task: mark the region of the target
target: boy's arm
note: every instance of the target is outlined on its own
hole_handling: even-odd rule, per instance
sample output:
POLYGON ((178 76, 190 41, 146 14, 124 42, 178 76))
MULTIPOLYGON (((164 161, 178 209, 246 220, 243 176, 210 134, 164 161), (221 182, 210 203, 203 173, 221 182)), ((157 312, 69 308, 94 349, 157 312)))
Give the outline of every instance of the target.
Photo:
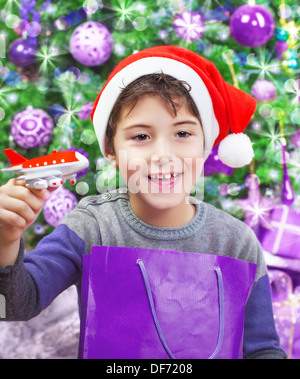
POLYGON ((28 273, 23 263, 24 255, 24 246, 23 239, 21 239, 19 251, 16 262, 12 266, 8 266, 4 268, 0 267, 0 294, 5 300, 4 304, 5 308, 2 312, 2 319, 0 316, 0 321, 26 321, 36 316, 41 311, 38 298, 38 293, 37 288, 33 280, 28 273))
POLYGON ((262 250, 258 240, 254 249, 257 256, 258 270, 265 274, 258 278, 254 285, 246 306, 244 334, 244 358, 251 359, 286 359, 286 354, 280 347, 279 337, 276 331, 272 305, 271 290, 268 273, 267 275, 262 250))
POLYGON ((47 307, 59 294, 72 285, 79 283, 81 279, 82 255, 90 251, 90 247, 94 244, 99 244, 100 240, 91 241, 90 234, 92 230, 95 233, 99 228, 94 218, 87 212, 79 206, 67 215, 65 223, 58 225, 53 232, 42 239, 34 250, 25 254, 22 242, 16 263, 12 266, 4 268, 0 268, 0 293, 5 297, 6 303, 6 316, 5 320, 9 321, 14 320, 24 321, 35 317, 39 312, 47 307), (72 224, 72 230, 68 227, 68 223, 72 224), (76 230, 73 225, 77 225, 76 230))
POLYGON ((78 236, 64 225, 60 225, 49 235, 43 238, 34 251, 24 254, 24 247, 22 242, 16 263, 12 266, 4 268, 0 268, 0 293, 5 299, 5 320, 10 321, 25 321, 34 317, 49 305, 62 292, 70 286, 74 284, 80 279, 81 267, 81 259, 85 249, 85 244, 78 236))
POLYGON ((278 335, 275 326, 271 298, 269 279, 268 275, 265 275, 258 280, 254 285, 246 307, 244 338, 244 357, 250 359, 285 359, 286 355, 280 347, 278 335))
POLYGON ((37 297, 37 290, 34 282, 24 267, 23 263, 24 247, 21 237, 23 233, 37 218, 42 208, 45 201, 51 194, 46 190, 38 190, 26 188, 26 183, 15 179, 11 179, 4 185, 0 187, 0 293, 2 306, 0 319, 27 319, 39 312, 37 297))
POLYGON ((0 267, 4 268, 8 266, 14 265, 18 256, 20 245, 20 239, 25 230, 33 223, 34 223, 42 209, 44 203, 50 195, 49 191, 45 189, 41 190, 33 189, 28 189, 26 186, 26 182, 15 179, 11 179, 4 185, 0 187, 0 267))

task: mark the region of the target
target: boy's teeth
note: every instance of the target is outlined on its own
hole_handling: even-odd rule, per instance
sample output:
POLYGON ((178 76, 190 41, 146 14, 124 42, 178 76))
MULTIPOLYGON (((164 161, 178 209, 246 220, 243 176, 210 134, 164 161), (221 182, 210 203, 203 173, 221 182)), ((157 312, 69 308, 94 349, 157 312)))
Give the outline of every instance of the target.
POLYGON ((151 175, 151 179, 167 179, 165 180, 171 179, 172 175, 175 179, 178 175, 179 174, 166 174, 164 175, 161 174, 157 175, 151 175))

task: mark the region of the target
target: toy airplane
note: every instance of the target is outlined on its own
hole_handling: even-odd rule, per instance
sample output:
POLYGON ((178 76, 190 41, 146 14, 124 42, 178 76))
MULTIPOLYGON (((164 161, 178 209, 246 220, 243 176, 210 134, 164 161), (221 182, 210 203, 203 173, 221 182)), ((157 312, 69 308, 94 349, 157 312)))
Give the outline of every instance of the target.
POLYGON ((9 168, 2 169, 1 171, 10 171, 21 175, 18 179, 26 181, 26 187, 29 188, 42 189, 50 187, 54 188, 58 187, 66 182, 66 180, 70 180, 71 185, 76 183, 76 173, 88 167, 89 163, 88 159, 78 152, 72 151, 62 151, 58 152, 54 151, 49 155, 29 160, 14 151, 10 149, 6 149, 4 152, 12 164, 9 168))

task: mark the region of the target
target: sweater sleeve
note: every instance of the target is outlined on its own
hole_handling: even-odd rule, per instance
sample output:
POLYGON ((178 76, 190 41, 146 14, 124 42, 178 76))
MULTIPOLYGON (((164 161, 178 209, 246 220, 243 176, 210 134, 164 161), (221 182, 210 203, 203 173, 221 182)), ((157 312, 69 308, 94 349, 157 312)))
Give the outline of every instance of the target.
POLYGON ((4 304, 5 308, 2 317, 0 317, 0 321, 25 321, 30 319, 39 314, 41 310, 38 295, 38 291, 34 281, 27 271, 23 262, 24 256, 24 243, 22 238, 21 240, 20 248, 17 260, 13 266, 9 266, 5 268, 0 268, 0 294, 5 300, 4 304))
POLYGON ((272 304, 271 293, 271 289, 268 275, 265 266, 262 250, 258 240, 255 247, 259 271, 265 274, 258 277, 253 287, 246 306, 245 315, 244 338, 244 358, 251 359, 286 359, 286 354, 280 347, 279 338, 275 326, 272 304))

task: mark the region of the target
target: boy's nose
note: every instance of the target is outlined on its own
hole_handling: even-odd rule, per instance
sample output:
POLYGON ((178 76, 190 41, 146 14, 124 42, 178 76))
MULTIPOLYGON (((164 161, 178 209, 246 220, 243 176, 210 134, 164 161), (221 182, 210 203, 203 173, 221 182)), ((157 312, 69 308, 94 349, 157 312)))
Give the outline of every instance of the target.
POLYGON ((156 163, 158 165, 162 165, 162 166, 167 164, 171 162, 172 161, 174 160, 166 157, 160 157, 157 155, 153 155, 151 159, 153 163, 156 163))
POLYGON ((156 146, 156 147, 152 156, 152 160, 155 162, 162 164, 166 164, 172 160, 174 160, 176 156, 174 153, 170 143, 165 141, 159 141, 156 146))

